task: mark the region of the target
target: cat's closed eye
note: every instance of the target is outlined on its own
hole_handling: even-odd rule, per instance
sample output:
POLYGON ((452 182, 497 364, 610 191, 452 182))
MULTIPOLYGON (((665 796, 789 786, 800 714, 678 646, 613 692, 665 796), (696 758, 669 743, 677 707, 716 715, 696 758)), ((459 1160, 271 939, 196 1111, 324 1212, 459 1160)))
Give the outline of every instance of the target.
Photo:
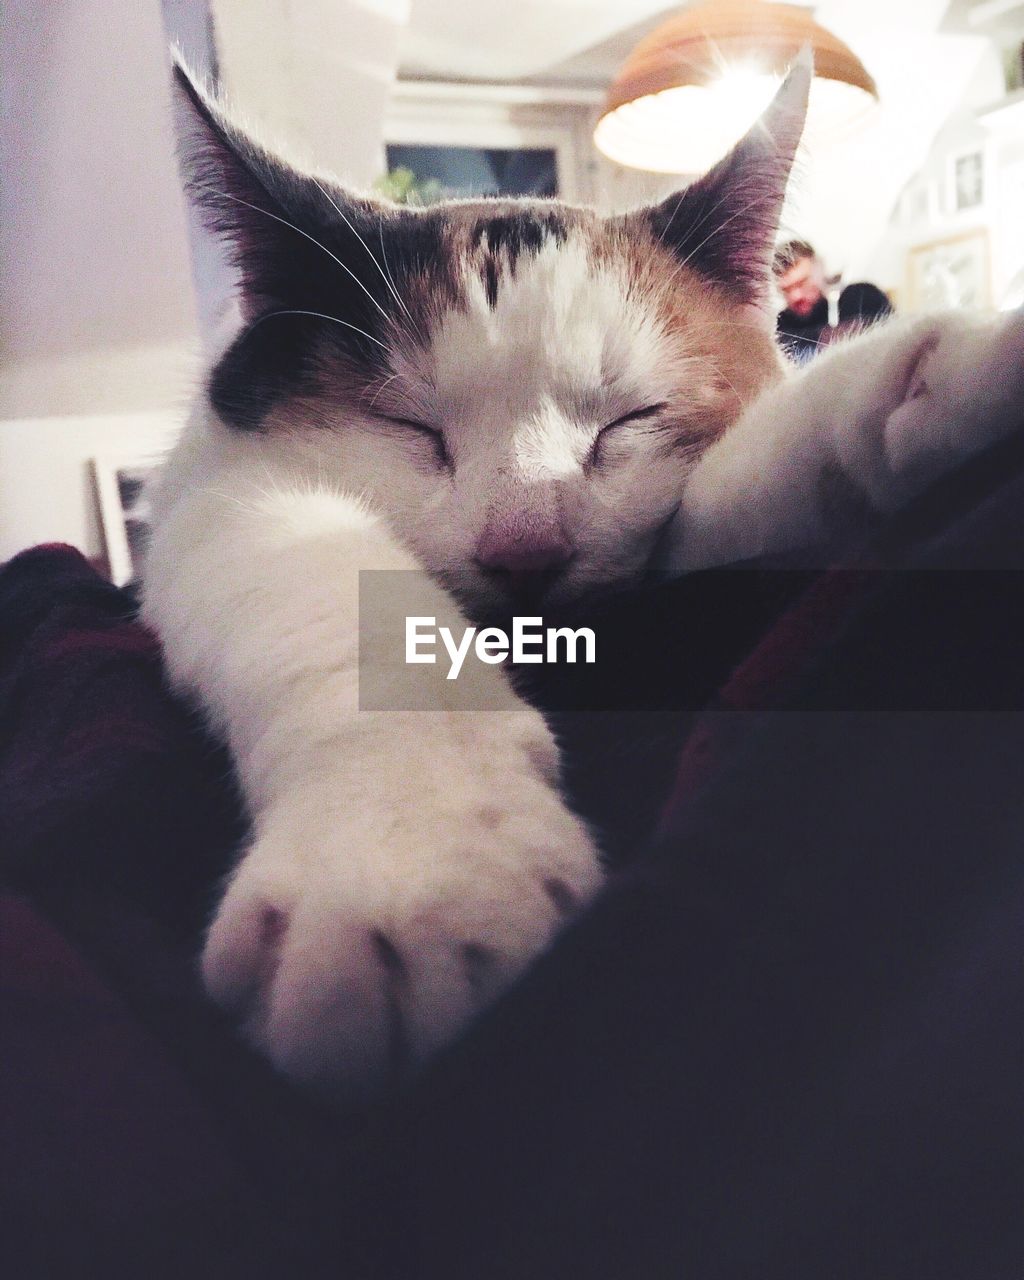
POLYGON ((435 460, 439 468, 450 470, 452 465, 446 446, 443 435, 440 430, 420 421, 400 416, 380 415, 382 421, 428 441, 433 449, 435 460))
POLYGON ((656 416, 667 407, 663 401, 632 410, 620 416, 600 429, 595 438, 585 465, 587 470, 600 465, 603 460, 603 445, 609 435, 618 429, 656 416))

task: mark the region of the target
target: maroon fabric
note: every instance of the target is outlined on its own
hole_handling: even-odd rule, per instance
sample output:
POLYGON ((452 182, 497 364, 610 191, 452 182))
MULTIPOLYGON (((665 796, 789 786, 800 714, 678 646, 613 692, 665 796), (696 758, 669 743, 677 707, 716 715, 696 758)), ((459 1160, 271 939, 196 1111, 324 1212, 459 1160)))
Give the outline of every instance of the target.
POLYGON ((260 1276, 367 1274, 359 1261, 365 1240, 374 1241, 373 1208, 360 1208, 360 1132, 293 1091, 243 1045, 201 996, 195 965, 201 930, 243 829, 227 759, 164 689, 157 644, 137 622, 130 597, 99 578, 76 550, 44 546, 19 555, 0 571, 0 874, 9 891, 0 901, 0 1219, 0 1274, 20 1277, 260 1276))
POLYGON ((0 807, 9 828, 2 861, 7 876, 41 877, 51 886, 57 877, 137 895, 170 923, 192 925, 205 904, 195 899, 204 873, 210 877, 228 865, 238 824, 226 766, 200 738, 187 710, 166 696, 157 642, 134 618, 132 599, 98 577, 77 550, 46 546, 22 554, 7 564, 0 579, 0 807), (135 860, 123 856, 134 839, 148 854, 135 860))
MULTIPOLYGON (((958 473, 885 531, 868 575, 785 680, 783 697, 733 720, 733 740, 669 815, 658 846, 626 872, 472 1035, 459 1043, 416 1098, 405 1153, 406 1276, 443 1257, 447 1274, 498 1277, 585 1275, 593 1279, 791 1280, 795 1277, 1006 1280, 1024 1274, 1024 965, 1024 894, 1022 761, 1024 752, 1024 434, 958 473)), ((682 589, 679 618, 698 630, 708 594, 682 589)))
POLYGON ((821 574, 805 592, 777 619, 746 659, 740 662, 691 729, 679 755, 673 785, 663 808, 658 834, 663 839, 671 836, 675 824, 685 817, 688 804, 701 788, 710 782, 749 731, 755 714, 780 706, 792 681, 798 677, 810 659, 830 640, 872 584, 874 575, 869 569, 836 568, 821 574))
POLYGON ((209 1110, 137 1016, 115 995, 73 946, 27 903, 10 895, 0 898, 0 1132, 0 1190, 4 1223, 0 1252, 5 1276, 69 1275, 76 1262, 82 1275, 159 1275, 250 1275, 268 1246, 255 1186, 209 1110))
MULTIPOLYGON (((1020 574, 957 585, 937 569, 1024 545, 1024 443, 938 506, 950 532, 933 555, 927 503, 907 518, 902 543, 926 543, 920 582, 837 575, 810 583, 793 606, 766 619, 719 701, 732 722, 710 759, 677 784, 658 848, 627 871, 514 991, 404 1097, 370 1115, 333 1115, 274 1075, 203 1000, 194 967, 202 929, 244 830, 227 758, 164 688, 156 646, 134 620, 131 598, 100 580, 72 549, 35 548, 0 570, 0 966, 1 1275, 31 1276, 388 1276, 388 1280, 694 1276, 704 1280, 789 1280, 798 1275, 944 1280, 1020 1274, 1019 970, 1022 707, 1020 574), (964 704, 937 718, 929 709, 952 688, 964 704)), ((682 622, 698 584, 679 588, 682 622)), ((703 691, 710 667, 687 674, 703 691)))

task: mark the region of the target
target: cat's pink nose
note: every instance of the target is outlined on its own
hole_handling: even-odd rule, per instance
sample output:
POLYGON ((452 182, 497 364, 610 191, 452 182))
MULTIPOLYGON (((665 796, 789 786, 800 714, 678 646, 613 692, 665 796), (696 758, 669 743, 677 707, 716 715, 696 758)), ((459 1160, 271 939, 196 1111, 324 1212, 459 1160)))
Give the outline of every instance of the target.
POLYGON ((513 575, 516 579, 521 575, 538 574, 560 569, 571 559, 574 549, 566 536, 559 530, 534 537, 512 537, 504 532, 487 530, 482 536, 476 548, 476 560, 481 567, 495 573, 513 575))

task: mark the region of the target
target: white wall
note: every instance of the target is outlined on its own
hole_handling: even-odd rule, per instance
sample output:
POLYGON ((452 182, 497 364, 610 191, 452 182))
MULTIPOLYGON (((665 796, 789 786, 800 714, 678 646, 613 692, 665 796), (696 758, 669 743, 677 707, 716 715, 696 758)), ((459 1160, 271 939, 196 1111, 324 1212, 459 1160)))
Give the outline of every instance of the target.
POLYGON ((186 226, 171 138, 167 49, 157 0, 77 0, 65 5, 5 4, 0 55, 0 162, 4 178, 0 195, 0 558, 39 541, 70 541, 94 557, 102 552, 87 460, 99 452, 147 453, 179 425, 192 383, 196 330, 186 226))
POLYGON ((980 73, 991 76, 994 94, 1001 90, 999 59, 992 42, 980 35, 954 35, 941 28, 950 0, 822 0, 815 8, 815 19, 848 43, 875 79, 881 99, 873 119, 850 140, 805 148, 783 217, 787 231, 811 239, 834 271, 842 271, 847 279, 870 279, 874 252, 907 177, 922 163, 941 125, 962 102, 980 73))
POLYGON ((395 76, 400 34, 409 17, 410 0, 333 0, 329 3, 296 3, 292 0, 211 0, 223 88, 242 111, 287 152, 358 187, 368 187, 383 169, 383 120, 395 76))
MULTIPOLYGON (((0 558, 38 541, 67 540, 94 556, 102 551, 88 460, 100 452, 129 457, 161 445, 181 425, 197 374, 200 344, 186 213, 174 157, 167 41, 158 0, 78 0, 60 5, 4 2, 0 52, 0 558)), ((220 0, 214 5, 222 80, 244 108, 297 152, 306 152, 357 183, 369 183, 381 169, 381 122, 397 59, 398 34, 409 0, 342 0, 309 5, 288 0, 220 0)), ((204 333, 213 329, 221 299, 203 299, 204 333)), ((204 285, 224 287, 200 256, 196 274, 204 285)))
POLYGON ((108 385, 117 376, 115 353, 125 353, 129 369, 155 363, 139 353, 187 349, 195 334, 186 227, 170 132, 166 46, 157 0, 77 0, 71 5, 10 4, 5 6, 0 73, 0 163, 4 174, 0 202, 0 417, 95 412, 97 396, 152 406, 167 390, 164 379, 142 378, 133 389, 108 385), (88 375, 94 360, 99 375, 88 375))
POLYGON ((26 547, 44 542, 66 542, 78 547, 90 558, 105 553, 90 463, 95 456, 123 462, 159 455, 169 447, 181 426, 178 416, 170 412, 99 417, 63 417, 5 421, 0 424, 0 562, 26 547))
POLYGON ((899 301, 908 302, 908 253, 911 249, 981 229, 988 238, 990 261, 990 302, 997 307, 1003 301, 1012 278, 1024 267, 1024 126, 1019 113, 1006 128, 988 128, 980 114, 1000 98, 1002 79, 987 59, 956 110, 945 122, 919 168, 912 174, 885 230, 874 247, 870 264, 873 279, 896 292, 899 301), (980 150, 985 158, 985 201, 980 207, 957 212, 952 197, 952 163, 956 156, 980 150))

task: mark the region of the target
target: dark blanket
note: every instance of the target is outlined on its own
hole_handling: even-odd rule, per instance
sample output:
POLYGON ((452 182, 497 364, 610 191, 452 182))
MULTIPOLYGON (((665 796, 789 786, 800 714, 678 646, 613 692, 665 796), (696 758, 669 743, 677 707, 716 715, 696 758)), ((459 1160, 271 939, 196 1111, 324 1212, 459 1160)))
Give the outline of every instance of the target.
POLYGON ((895 524, 860 565, 819 575, 789 563, 700 576, 609 606, 605 627, 648 656, 639 684, 579 718, 564 708, 595 705, 593 690, 538 689, 561 714, 576 801, 613 832, 621 863, 606 894, 512 992, 406 1094, 363 1114, 332 1115, 276 1077, 202 1000, 193 964, 201 926, 242 832, 228 762, 189 713, 162 690, 158 648, 134 619, 130 598, 101 581, 71 549, 35 548, 0 571, 0 1009, 0 1275, 16 1277, 499 1277, 901 1278, 1010 1280, 1024 1265, 1021 924, 1024 913, 1024 582, 1024 440, 1016 438, 958 473, 895 524))

